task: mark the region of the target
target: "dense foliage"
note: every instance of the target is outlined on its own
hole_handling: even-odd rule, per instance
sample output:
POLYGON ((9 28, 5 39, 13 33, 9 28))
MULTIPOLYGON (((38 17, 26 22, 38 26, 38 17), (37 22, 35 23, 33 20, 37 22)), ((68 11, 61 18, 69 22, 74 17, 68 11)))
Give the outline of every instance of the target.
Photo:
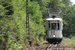
MULTIPOLYGON (((23 47, 24 43, 28 42, 27 41, 28 34, 26 32, 26 0, 9 0, 3 1, 5 0, 0 0, 0 48, 4 50, 7 48, 9 49, 7 50, 21 50, 23 47)), ((29 0, 29 16, 30 20, 29 18, 30 29, 30 33, 31 41, 34 43, 38 42, 44 37, 45 33, 45 26, 44 28, 45 22, 44 23, 46 16, 46 11, 50 8, 60 8, 62 12, 61 14, 63 21, 64 25, 63 25, 64 27, 63 32, 64 36, 70 37, 74 35, 75 35, 74 33, 75 27, 74 28, 75 23, 74 18, 75 20, 75 14, 74 16, 75 12, 75 5, 72 5, 70 1, 71 0, 55 0, 57 1, 53 0, 29 0)))

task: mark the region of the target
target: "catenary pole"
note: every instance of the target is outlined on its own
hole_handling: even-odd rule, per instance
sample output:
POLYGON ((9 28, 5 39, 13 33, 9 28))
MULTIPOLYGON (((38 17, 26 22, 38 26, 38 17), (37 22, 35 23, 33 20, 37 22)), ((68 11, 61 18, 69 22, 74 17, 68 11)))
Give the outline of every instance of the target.
POLYGON ((27 38, 30 45, 31 46, 30 34, 29 23, 29 3, 28 5, 29 1, 27 0, 26 1, 26 31, 28 35, 27 38))

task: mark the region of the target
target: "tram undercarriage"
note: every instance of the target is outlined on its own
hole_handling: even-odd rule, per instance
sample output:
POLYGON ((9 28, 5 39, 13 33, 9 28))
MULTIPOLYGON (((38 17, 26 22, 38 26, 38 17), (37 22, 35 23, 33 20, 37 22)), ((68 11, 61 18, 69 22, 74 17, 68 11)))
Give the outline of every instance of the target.
POLYGON ((62 38, 47 38, 47 41, 52 44, 54 43, 55 44, 59 44, 62 40, 62 38))

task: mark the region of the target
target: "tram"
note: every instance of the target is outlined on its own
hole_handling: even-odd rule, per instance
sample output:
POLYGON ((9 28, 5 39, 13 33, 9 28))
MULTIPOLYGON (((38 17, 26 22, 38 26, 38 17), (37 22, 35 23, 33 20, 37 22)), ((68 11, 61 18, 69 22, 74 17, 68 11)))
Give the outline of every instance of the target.
POLYGON ((51 43, 56 43, 54 44, 58 43, 57 44, 61 42, 63 38, 62 32, 63 28, 63 24, 62 19, 57 16, 53 16, 51 17, 46 19, 46 40, 51 43))

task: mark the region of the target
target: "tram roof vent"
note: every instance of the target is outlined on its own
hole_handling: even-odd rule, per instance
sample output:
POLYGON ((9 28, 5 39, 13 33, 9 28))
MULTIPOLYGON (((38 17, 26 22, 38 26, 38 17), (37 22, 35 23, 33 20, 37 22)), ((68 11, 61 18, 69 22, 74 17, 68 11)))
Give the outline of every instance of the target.
POLYGON ((57 17, 53 15, 52 18, 53 18, 57 17))

